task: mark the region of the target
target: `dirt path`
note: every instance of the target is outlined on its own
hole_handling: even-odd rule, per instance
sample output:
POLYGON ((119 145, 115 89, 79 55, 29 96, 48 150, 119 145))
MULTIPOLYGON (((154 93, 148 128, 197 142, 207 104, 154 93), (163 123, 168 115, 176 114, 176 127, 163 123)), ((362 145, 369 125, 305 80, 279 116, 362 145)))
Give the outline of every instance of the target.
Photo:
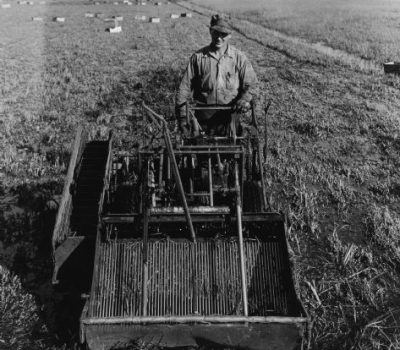
MULTIPOLYGON (((282 53, 293 58, 298 58, 300 51, 308 51, 314 52, 322 56, 326 56, 335 61, 339 62, 343 65, 352 68, 364 71, 378 73, 382 72, 382 67, 374 62, 369 60, 364 59, 358 56, 339 49, 335 49, 322 43, 311 43, 304 39, 298 37, 290 36, 276 30, 271 29, 246 20, 241 20, 236 18, 232 20, 234 29, 249 38, 258 42, 264 46, 282 53), (286 46, 290 45, 293 49, 285 49, 280 42, 284 42, 286 46)), ((205 16, 210 16, 216 12, 205 7, 185 1, 182 1, 177 3, 184 8, 189 9, 205 16)))

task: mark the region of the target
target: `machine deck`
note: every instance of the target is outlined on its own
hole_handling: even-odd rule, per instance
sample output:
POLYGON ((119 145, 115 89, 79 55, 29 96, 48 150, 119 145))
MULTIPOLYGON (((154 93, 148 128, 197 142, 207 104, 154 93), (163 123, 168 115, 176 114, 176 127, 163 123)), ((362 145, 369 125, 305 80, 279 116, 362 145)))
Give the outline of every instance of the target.
MULTIPOLYGON (((92 318, 136 317, 145 316, 227 315, 241 315, 242 305, 238 244, 236 239, 218 239, 193 243, 186 240, 150 240, 148 244, 149 253, 147 294, 148 298, 146 311, 147 315, 143 315, 143 242, 138 240, 113 241, 101 244, 99 248, 99 265, 94 277, 95 285, 90 299, 87 317, 92 318)), ((248 238, 245 242, 246 263, 249 303, 249 315, 265 316, 272 315, 291 315, 289 301, 293 297, 285 279, 290 278, 283 254, 283 246, 279 240, 262 241, 248 238)))

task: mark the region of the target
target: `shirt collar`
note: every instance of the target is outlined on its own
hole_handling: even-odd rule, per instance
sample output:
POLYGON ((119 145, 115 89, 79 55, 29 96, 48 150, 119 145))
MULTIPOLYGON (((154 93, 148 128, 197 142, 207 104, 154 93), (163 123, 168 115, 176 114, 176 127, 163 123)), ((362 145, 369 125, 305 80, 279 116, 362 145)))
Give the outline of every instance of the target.
MULTIPOLYGON (((228 44, 227 48, 223 56, 220 57, 222 57, 226 56, 232 58, 233 58, 233 51, 231 45, 228 44)), ((207 46, 203 52, 203 56, 210 56, 214 58, 215 58, 211 51, 211 45, 207 46)))

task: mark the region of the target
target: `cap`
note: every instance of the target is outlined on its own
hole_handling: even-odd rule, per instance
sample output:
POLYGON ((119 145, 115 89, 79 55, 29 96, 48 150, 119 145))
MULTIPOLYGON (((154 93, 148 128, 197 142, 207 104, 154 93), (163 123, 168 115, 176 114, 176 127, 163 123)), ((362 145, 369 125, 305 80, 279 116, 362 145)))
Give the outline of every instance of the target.
POLYGON ((210 28, 219 32, 227 34, 231 34, 232 32, 231 26, 230 25, 227 20, 226 20, 222 18, 217 14, 218 15, 214 15, 211 17, 210 28))

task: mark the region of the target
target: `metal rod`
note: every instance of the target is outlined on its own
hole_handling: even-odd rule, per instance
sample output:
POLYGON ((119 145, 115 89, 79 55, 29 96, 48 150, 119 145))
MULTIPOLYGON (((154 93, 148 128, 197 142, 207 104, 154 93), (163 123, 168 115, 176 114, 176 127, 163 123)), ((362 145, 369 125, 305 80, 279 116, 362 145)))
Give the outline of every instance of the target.
POLYGON ((173 148, 167 127, 164 125, 164 135, 166 144, 170 159, 172 163, 172 168, 178 189, 182 202, 184 209, 185 214, 191 237, 194 242, 196 241, 196 237, 193 226, 189 210, 180 176, 178 167, 174 153, 173 148))
POLYGON ((264 132, 265 136, 264 145, 263 152, 264 150, 264 164, 267 160, 267 156, 268 138, 267 119, 267 114, 269 109, 272 102, 270 99, 267 105, 264 110, 264 132))
POLYGON ((214 206, 213 189, 212 169, 211 158, 212 157, 208 156, 208 163, 209 181, 209 188, 210 194, 209 192, 210 200, 210 206, 214 206))
POLYGON ((241 212, 241 201, 240 196, 239 177, 238 164, 239 163, 235 162, 235 177, 236 199, 236 206, 237 222, 239 245, 240 262, 241 274, 242 290, 243 298, 244 316, 248 317, 248 306, 247 293, 246 270, 246 265, 244 253, 244 248, 242 227, 241 212))
POLYGON ((158 178, 159 191, 161 191, 162 182, 163 176, 163 172, 164 158, 164 154, 163 149, 161 153, 160 151, 160 155, 159 172, 159 180, 158 178))
POLYGON ((267 207, 270 207, 270 205, 267 200, 266 190, 264 178, 264 167, 262 161, 261 151, 259 142, 257 140, 257 146, 258 160, 260 168, 261 185, 262 189, 263 201, 263 211, 267 211, 267 207))
POLYGON ((281 324, 290 323, 304 323, 309 320, 305 317, 265 316, 252 316, 248 317, 240 316, 164 316, 159 317, 119 317, 97 318, 90 318, 82 319, 82 324, 116 324, 121 323, 140 324, 144 323, 148 324, 163 323, 237 323, 283 323, 281 324))
MULTIPOLYGON (((148 231, 149 227, 150 207, 149 189, 147 185, 146 192, 144 195, 144 199, 143 203, 145 207, 144 213, 143 224, 143 279, 142 302, 143 300, 142 309, 142 315, 147 317, 147 308, 148 290, 147 286, 148 280, 148 231)), ((149 159, 147 162, 146 176, 147 184, 148 185, 149 178, 148 180, 149 167, 149 159)))
POLYGON ((224 111, 228 110, 232 110, 232 106, 206 106, 202 107, 198 106, 192 106, 188 109, 193 110, 220 110, 224 111))
MULTIPOLYGON (((175 179, 182 202, 184 209, 187 222, 193 242, 196 238, 192 222, 183 187, 182 182, 180 177, 178 165, 177 165, 173 148, 168 128, 168 125, 164 117, 156 113, 148 107, 143 103, 143 108, 148 111, 150 115, 158 119, 162 123, 163 127, 163 132, 167 150, 168 152, 169 158, 172 162, 172 168, 174 175, 175 179)), ((188 108, 188 105, 185 107, 188 108)))

